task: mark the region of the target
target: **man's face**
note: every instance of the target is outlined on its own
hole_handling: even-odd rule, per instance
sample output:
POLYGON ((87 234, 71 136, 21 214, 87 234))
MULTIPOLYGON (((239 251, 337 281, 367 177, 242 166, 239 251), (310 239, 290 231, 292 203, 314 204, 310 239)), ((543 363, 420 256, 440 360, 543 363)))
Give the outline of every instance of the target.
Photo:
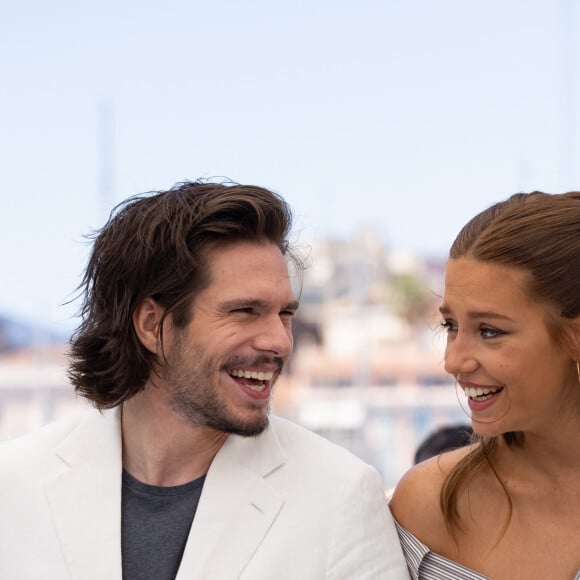
POLYGON ((160 372, 161 385, 167 389, 172 409, 191 425, 208 427, 224 432, 249 436, 258 434, 267 426, 269 406, 273 386, 292 350, 291 322, 298 305, 291 287, 286 260, 276 245, 268 243, 242 242, 209 250, 208 257, 210 284, 196 295, 192 309, 193 317, 186 327, 177 329, 169 325, 166 350, 167 364, 160 372))

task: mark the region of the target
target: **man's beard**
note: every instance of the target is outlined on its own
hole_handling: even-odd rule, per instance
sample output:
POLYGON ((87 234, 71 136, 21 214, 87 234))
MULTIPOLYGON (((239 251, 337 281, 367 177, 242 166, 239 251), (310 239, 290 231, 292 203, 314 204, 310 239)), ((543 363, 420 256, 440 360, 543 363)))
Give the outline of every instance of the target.
MULTIPOLYGON (((216 361, 206 357, 203 348, 198 345, 188 348, 184 347, 183 341, 178 338, 164 368, 160 370, 160 376, 170 389, 170 404, 173 410, 186 422, 191 425, 211 428, 221 432, 240 435, 246 437, 256 436, 263 432, 269 422, 268 414, 270 409, 269 400, 266 410, 262 405, 254 404, 254 413, 248 413, 252 408, 252 403, 248 401, 241 413, 237 413, 235 408, 229 408, 225 395, 220 389, 220 377, 221 373, 216 361), (241 417, 245 409, 247 417, 241 417)), ((226 364, 229 370, 236 368, 247 368, 268 361, 271 365, 272 357, 235 357, 226 364)), ((277 359, 280 371, 283 363, 281 359, 277 359)))

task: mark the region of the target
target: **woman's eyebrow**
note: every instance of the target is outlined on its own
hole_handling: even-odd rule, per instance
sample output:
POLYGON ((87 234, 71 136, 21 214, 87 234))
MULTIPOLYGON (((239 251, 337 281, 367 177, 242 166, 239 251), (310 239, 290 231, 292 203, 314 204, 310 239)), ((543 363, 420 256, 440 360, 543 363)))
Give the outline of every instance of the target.
MULTIPOLYGON (((467 316, 472 319, 486 318, 504 320, 513 322, 513 319, 506 315, 491 311, 468 311, 467 316)), ((447 307, 443 305, 438 309, 442 315, 452 315, 451 310, 447 307)))

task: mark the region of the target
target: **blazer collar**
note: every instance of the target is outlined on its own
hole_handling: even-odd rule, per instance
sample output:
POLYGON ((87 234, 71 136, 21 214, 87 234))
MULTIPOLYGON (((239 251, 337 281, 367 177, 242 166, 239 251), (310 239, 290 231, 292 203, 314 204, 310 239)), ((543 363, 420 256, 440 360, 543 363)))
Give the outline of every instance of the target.
MULTIPOLYGON (((72 580, 122 580, 121 532, 122 442, 120 422, 120 410, 101 413, 90 412, 61 443, 52 459, 45 488, 54 523, 72 580)), ((260 436, 248 438, 230 435, 214 459, 207 474, 202 494, 176 580, 206 580, 210 578, 238 578, 268 532, 284 505, 285 497, 270 485, 266 477, 285 463, 286 457, 278 439, 275 428, 276 419, 272 418, 268 427, 260 436), (224 546, 228 546, 228 555, 224 557, 224 546)))
POLYGON ((94 411, 87 414, 73 431, 62 441, 50 463, 45 489, 53 520, 72 580, 122 580, 121 555, 121 500, 122 444, 118 409, 101 414, 94 411))
POLYGON ((284 505, 285 497, 271 486, 266 477, 285 463, 286 458, 275 431, 275 419, 271 419, 269 427, 259 436, 248 438, 230 435, 210 466, 176 580, 205 580, 209 578, 238 578, 265 537, 284 505), (227 554, 223 553, 227 545, 227 554))

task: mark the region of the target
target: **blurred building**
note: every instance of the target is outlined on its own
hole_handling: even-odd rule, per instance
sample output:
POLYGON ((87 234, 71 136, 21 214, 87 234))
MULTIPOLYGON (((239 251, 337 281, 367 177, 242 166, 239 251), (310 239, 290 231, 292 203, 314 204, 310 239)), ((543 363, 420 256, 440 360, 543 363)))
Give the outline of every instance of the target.
POLYGON ((65 365, 65 346, 45 344, 6 350, 0 354, 0 440, 12 438, 26 433, 44 424, 87 407, 86 403, 80 398, 75 396, 66 376, 65 365))
POLYGON ((296 347, 290 372, 280 384, 275 400, 277 411, 343 445, 380 469, 390 487, 411 464, 416 446, 426 434, 440 425, 464 419, 457 401, 453 383, 443 369, 443 342, 438 311, 443 284, 444 261, 389 250, 373 230, 362 230, 350 240, 323 240, 313 245, 305 254, 309 266, 304 275, 304 285, 296 326, 296 347))

